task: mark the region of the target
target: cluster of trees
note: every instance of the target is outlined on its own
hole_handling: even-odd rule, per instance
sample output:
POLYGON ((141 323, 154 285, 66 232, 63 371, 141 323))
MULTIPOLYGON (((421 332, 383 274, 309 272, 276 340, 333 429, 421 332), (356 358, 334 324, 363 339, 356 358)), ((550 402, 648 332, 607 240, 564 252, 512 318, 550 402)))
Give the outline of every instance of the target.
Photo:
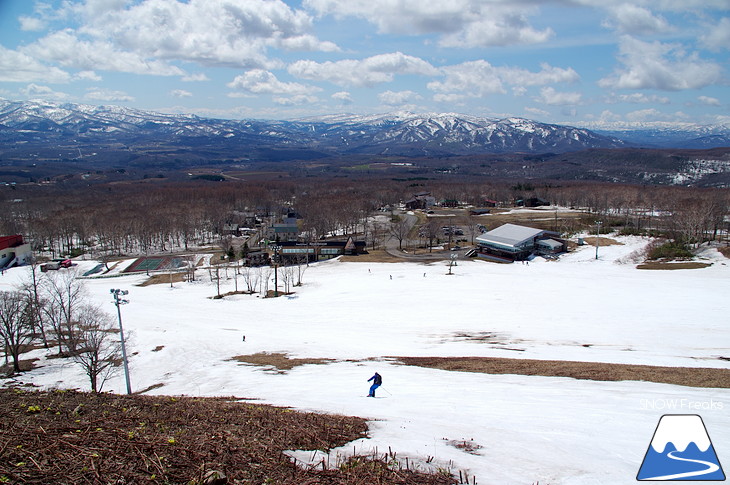
POLYGON ((520 183, 504 181, 460 179, 307 178, 309 177, 245 181, 208 182, 202 181, 97 185, 66 190, 56 187, 25 186, 0 194, 0 209, 5 216, 0 221, 0 234, 22 233, 32 242, 36 250, 44 249, 53 256, 90 252, 92 257, 160 252, 219 242, 224 224, 241 223, 245 214, 254 213, 266 223, 275 222, 286 208, 293 207, 302 217, 303 231, 312 241, 333 234, 365 234, 374 246, 393 229, 371 224, 368 218, 376 209, 397 205, 426 189, 438 200, 454 200, 480 208, 490 201, 510 207, 518 198, 539 197, 561 206, 585 209, 597 217, 619 221, 638 230, 656 229, 689 243, 696 243, 715 237, 724 226, 730 200, 726 189, 626 185, 588 182, 520 183))
POLYGON ((117 330, 112 317, 96 305, 88 303, 84 284, 73 269, 58 272, 44 273, 37 272, 37 265, 33 264, 27 280, 14 290, 0 292, 0 337, 4 346, 6 363, 15 372, 21 371, 21 354, 39 346, 49 349, 56 348, 58 356, 72 358, 84 371, 89 378, 92 391, 101 391, 105 381, 115 372, 120 362, 120 342, 116 335, 117 330))

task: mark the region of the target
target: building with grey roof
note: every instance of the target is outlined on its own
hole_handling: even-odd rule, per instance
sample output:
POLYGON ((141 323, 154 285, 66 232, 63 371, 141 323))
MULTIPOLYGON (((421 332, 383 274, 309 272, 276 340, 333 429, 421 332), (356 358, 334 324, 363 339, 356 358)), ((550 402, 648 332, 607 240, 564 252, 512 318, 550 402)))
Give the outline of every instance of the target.
POLYGON ((560 233, 513 224, 505 224, 495 229, 482 234, 475 239, 478 246, 478 255, 483 258, 501 262, 512 262, 516 260, 523 260, 535 253, 544 254, 553 254, 563 251, 565 247, 559 238, 560 233))

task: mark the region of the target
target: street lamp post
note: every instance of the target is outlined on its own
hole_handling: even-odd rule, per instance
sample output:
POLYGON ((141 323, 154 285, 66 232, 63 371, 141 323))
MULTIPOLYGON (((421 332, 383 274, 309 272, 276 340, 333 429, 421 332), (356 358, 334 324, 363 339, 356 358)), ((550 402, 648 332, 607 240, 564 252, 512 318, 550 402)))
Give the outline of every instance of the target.
POLYGON ((275 245, 269 247, 274 251, 274 257, 275 279, 275 286, 274 297, 278 297, 278 252, 281 248, 281 246, 275 245))
POLYGON ((129 303, 129 301, 125 299, 121 299, 120 297, 128 294, 128 290, 112 289, 110 291, 114 298, 114 303, 117 309, 121 343, 123 362, 125 375, 127 394, 132 394, 126 349, 120 307, 120 305, 129 303))
POLYGON ((599 237, 600 233, 600 227, 602 223, 601 221, 596 221, 596 254, 595 259, 598 259, 599 237))

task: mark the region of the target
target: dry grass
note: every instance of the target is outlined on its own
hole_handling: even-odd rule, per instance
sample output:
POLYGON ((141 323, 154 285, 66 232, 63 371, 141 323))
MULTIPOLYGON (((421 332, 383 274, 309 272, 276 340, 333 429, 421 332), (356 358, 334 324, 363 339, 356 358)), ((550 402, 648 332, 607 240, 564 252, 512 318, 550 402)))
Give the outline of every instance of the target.
POLYGON ((171 274, 157 274, 151 275, 146 281, 136 286, 144 287, 152 285, 161 284, 170 284, 172 279, 172 283, 178 283, 186 281, 185 277, 185 273, 173 273, 171 274))
POLYGON ((316 365, 332 363, 334 359, 314 358, 299 359, 293 358, 289 358, 287 354, 281 353, 271 353, 263 352, 254 354, 236 356, 229 359, 245 364, 267 367, 273 368, 280 372, 286 371, 301 365, 316 365))
POLYGON ((611 238, 605 237, 598 237, 592 236, 594 237, 584 237, 584 241, 586 245, 596 246, 596 239, 598 239, 598 246, 601 247, 617 245, 623 245, 623 243, 617 241, 611 238))
POLYGON ((615 381, 630 380, 672 384, 693 387, 730 388, 730 369, 671 367, 602 363, 561 361, 476 357, 441 358, 437 357, 396 357, 403 364, 454 371, 496 374, 511 374, 535 376, 562 377, 602 381, 615 381))
POLYGON ((82 393, 74 391, 29 392, 18 389, 1 389, 0 394, 3 410, 0 414, 0 483, 47 484, 181 484, 196 485, 220 483, 237 484, 298 484, 367 485, 377 483, 438 485, 455 484, 454 478, 441 474, 427 475, 399 469, 377 458, 355 458, 334 469, 323 470, 297 467, 283 452, 288 449, 328 450, 366 436, 367 428, 365 420, 355 417, 297 412, 284 408, 238 402, 233 398, 209 398, 134 396, 82 393), (215 471, 225 474, 228 481, 205 480, 215 471))
POLYGON ((730 246, 725 246, 723 247, 719 247, 717 248, 720 253, 727 258, 730 258, 730 246))
POLYGON ((637 269, 654 270, 671 270, 694 269, 699 269, 708 267, 712 265, 711 263, 691 262, 673 262, 655 261, 653 262, 648 262, 637 265, 637 269))

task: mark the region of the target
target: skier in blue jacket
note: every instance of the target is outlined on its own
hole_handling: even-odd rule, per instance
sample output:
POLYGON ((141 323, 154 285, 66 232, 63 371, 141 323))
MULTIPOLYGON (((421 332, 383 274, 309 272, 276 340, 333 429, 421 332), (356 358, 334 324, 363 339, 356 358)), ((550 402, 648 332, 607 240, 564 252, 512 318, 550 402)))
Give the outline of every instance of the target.
POLYGON ((368 378, 368 382, 373 381, 373 383, 371 387, 370 388, 368 397, 375 397, 375 390, 382 385, 382 377, 376 372, 369 380, 368 378))

